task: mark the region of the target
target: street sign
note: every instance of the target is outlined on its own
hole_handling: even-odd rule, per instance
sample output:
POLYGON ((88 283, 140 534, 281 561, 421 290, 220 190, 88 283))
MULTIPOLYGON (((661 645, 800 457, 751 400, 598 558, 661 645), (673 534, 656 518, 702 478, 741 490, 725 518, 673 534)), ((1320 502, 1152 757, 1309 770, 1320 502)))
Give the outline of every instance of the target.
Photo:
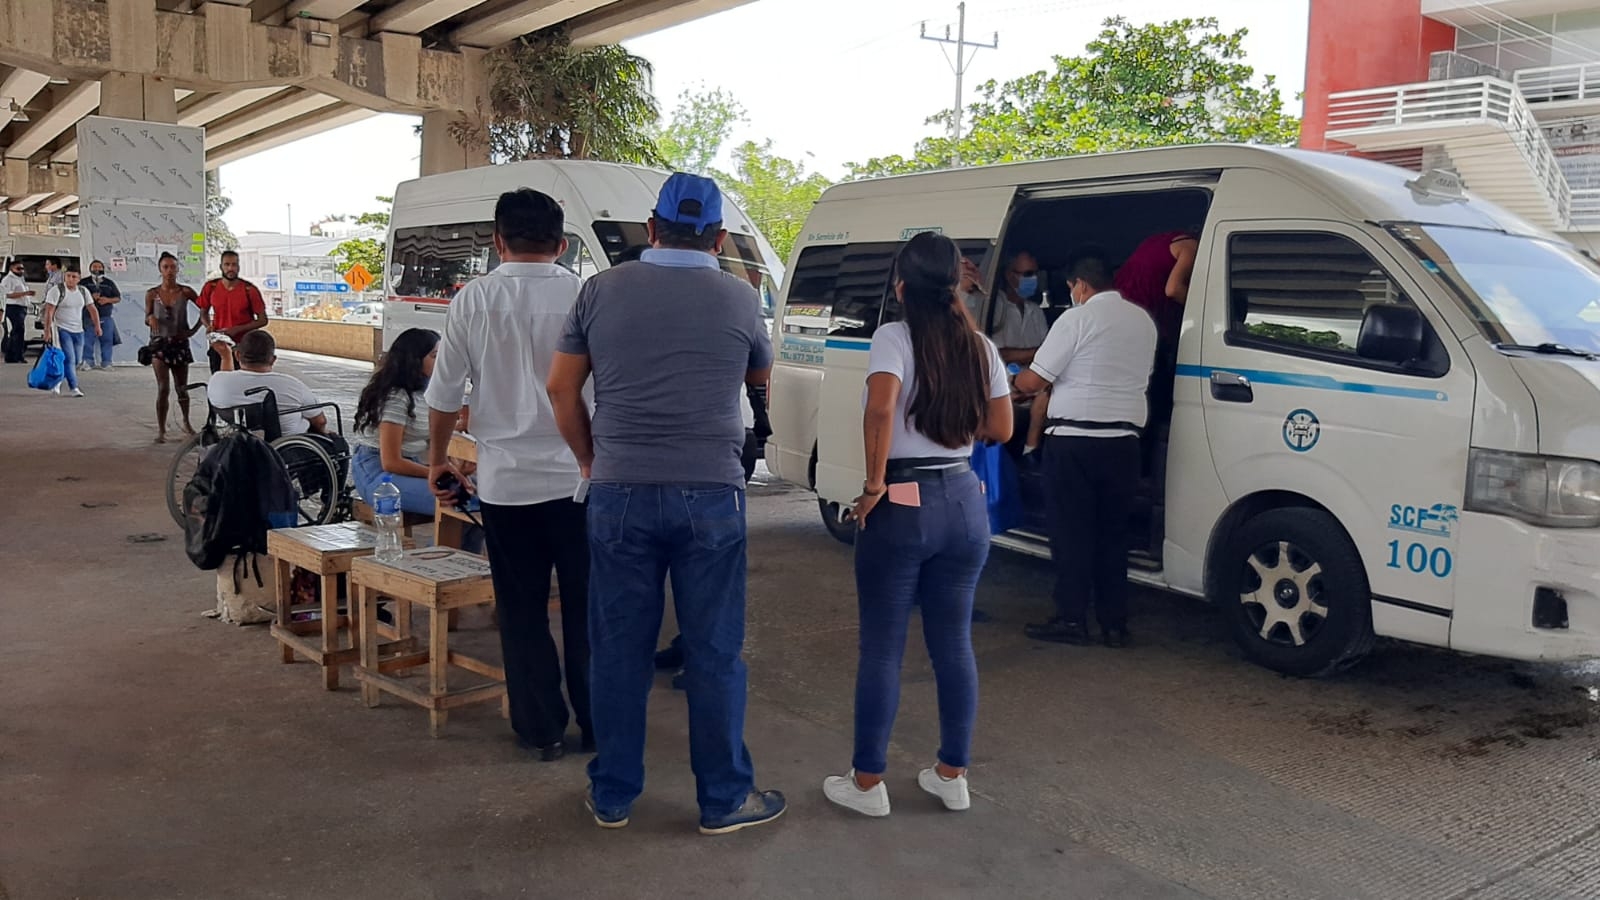
POLYGON ((344 275, 344 280, 355 292, 364 292, 375 280, 369 270, 363 264, 355 263, 344 275))
POLYGON ((321 282, 295 281, 294 286, 295 293, 347 293, 351 290, 348 284, 341 282, 321 282))

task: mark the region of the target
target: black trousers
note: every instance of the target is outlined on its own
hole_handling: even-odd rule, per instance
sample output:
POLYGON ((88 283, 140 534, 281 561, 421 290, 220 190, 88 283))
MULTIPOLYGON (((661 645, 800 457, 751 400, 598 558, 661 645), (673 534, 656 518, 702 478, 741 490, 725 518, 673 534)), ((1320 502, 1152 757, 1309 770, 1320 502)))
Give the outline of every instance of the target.
POLYGON ((592 734, 589 682, 588 600, 589 556, 584 507, 566 498, 539 504, 520 506, 480 504, 494 586, 512 726, 522 741, 541 748, 563 740, 569 720, 568 699, 581 732, 592 734), (559 656, 549 628, 549 598, 552 567, 560 586, 563 653, 559 656), (563 656, 566 681, 566 699, 562 692, 563 656))
POLYGON ((23 362, 26 343, 25 324, 26 308, 22 306, 6 305, 5 314, 8 329, 5 358, 7 362, 23 362))
POLYGON ((1057 576, 1054 597, 1058 615, 1068 622, 1085 624, 1091 600, 1102 630, 1126 628, 1128 583, 1127 578, 1128 529, 1139 479, 1141 447, 1137 437, 1049 437, 1045 441, 1044 461, 1050 492, 1049 516, 1052 556, 1057 576))

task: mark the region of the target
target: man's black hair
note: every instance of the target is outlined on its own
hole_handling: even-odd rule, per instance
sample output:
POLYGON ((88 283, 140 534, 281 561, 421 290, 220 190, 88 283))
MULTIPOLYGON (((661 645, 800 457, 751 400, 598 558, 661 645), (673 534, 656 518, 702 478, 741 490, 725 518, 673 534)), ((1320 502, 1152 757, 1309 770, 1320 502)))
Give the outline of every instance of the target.
POLYGON ((239 253, 233 249, 228 249, 221 252, 220 257, 221 260, 225 260, 230 257, 237 259, 239 258, 239 253))
POLYGON ((551 254, 558 251, 564 236, 564 214, 558 202, 546 194, 526 187, 501 194, 496 204, 494 222, 495 232, 503 241, 510 252, 520 254, 551 254))
POLYGON ((694 225, 668 222, 658 217, 655 220, 655 235, 659 243, 665 248, 696 250, 710 252, 715 250, 717 238, 722 230, 722 222, 715 222, 707 224, 702 232, 697 233, 694 225))
POLYGON ((81 274, 77 264, 70 264, 64 268, 64 273, 81 274))
POLYGON ((1075 281, 1083 281, 1096 291, 1110 290, 1114 284, 1111 266, 1105 253, 1097 248, 1083 250, 1074 256, 1069 270, 1071 279, 1075 281))

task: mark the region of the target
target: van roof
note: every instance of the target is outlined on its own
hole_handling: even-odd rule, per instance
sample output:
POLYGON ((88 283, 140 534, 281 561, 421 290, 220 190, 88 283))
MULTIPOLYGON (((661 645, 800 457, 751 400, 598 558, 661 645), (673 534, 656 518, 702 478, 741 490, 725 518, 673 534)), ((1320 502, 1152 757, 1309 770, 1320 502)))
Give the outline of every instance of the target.
POLYGON ((1419 173, 1366 159, 1326 152, 1242 144, 1207 144, 1093 154, 1038 161, 945 170, 840 183, 823 192, 818 205, 917 194, 1100 181, 1252 168, 1282 174, 1319 195, 1343 215, 1357 221, 1412 221, 1500 230, 1514 233, 1550 237, 1548 233, 1513 214, 1468 192, 1467 202, 1427 201, 1407 186, 1419 173))

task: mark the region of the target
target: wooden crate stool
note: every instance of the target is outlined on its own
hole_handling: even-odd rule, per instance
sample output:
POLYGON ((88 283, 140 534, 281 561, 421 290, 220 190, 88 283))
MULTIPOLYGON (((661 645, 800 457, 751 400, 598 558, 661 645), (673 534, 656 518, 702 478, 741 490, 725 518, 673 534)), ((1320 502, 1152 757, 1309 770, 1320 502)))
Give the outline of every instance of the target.
POLYGON ((503 715, 508 715, 504 668, 449 649, 448 615, 452 609, 493 603, 494 595, 488 560, 454 548, 435 547, 407 551, 399 560, 385 563, 369 556, 354 561, 349 574, 360 624, 360 667, 355 671, 366 707, 376 707, 384 691, 429 710, 430 734, 440 737, 450 709, 474 703, 501 701, 503 715), (428 650, 392 652, 377 641, 376 603, 379 594, 425 607, 430 617, 428 650), (492 679, 491 683, 452 691, 447 684, 450 665, 492 679), (425 693, 390 673, 424 665, 428 666, 428 689, 425 693))
MULTIPOLYGON (((358 497, 352 499, 352 517, 355 521, 372 527, 376 525, 374 512, 370 506, 358 497)), ((430 520, 425 514, 402 512, 402 532, 405 537, 412 537, 412 531, 415 526, 428 524, 430 520)))
MULTIPOLYGON (((338 613, 339 582, 348 574, 355 559, 373 554, 377 536, 373 529, 355 522, 268 531, 267 547, 276 582, 276 618, 270 633, 279 643, 282 663, 292 663, 297 652, 322 667, 325 690, 336 690, 339 683, 339 666, 359 663, 359 637, 353 616, 338 613), (293 619, 293 569, 305 569, 320 578, 320 620, 297 622, 293 619), (340 626, 349 634, 349 646, 341 649, 340 626)), ((384 634, 407 648, 415 645, 409 638, 410 609, 403 600, 396 611, 396 624, 384 634)), ((346 591, 353 603, 354 591, 346 591)))

